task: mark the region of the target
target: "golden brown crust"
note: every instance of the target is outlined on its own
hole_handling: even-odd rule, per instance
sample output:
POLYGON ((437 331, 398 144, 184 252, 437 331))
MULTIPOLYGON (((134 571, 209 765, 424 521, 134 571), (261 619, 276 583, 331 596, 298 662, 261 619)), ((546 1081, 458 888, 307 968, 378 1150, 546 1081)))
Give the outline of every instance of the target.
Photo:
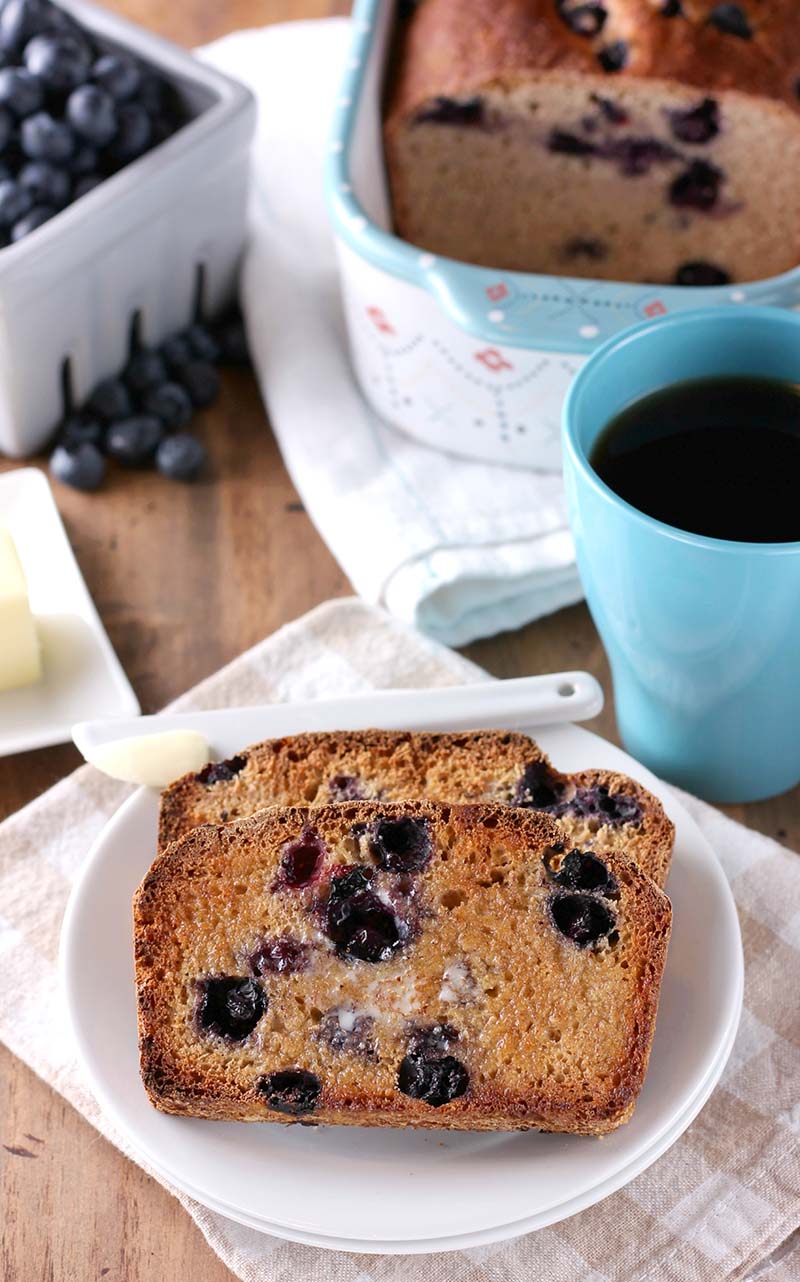
POLYGON ((590 40, 573 32, 559 15, 556 0, 423 0, 402 30, 388 114, 391 123, 438 96, 466 97, 493 83, 529 73, 556 72, 596 75, 600 69, 596 53, 604 46, 623 39, 628 47, 628 63, 612 80, 644 79, 696 87, 715 92, 733 89, 798 109, 797 82, 800 72, 800 25, 794 0, 741 0, 753 34, 748 40, 731 35, 706 21, 715 4, 706 0, 684 0, 682 16, 663 17, 660 0, 603 0, 608 16, 599 35, 590 40))
POLYGON ((269 1108, 257 1086, 265 1075, 291 1066, 316 1074, 322 1088, 311 1118, 316 1122, 490 1130, 533 1128, 602 1135, 629 1118, 646 1072, 670 927, 670 901, 618 851, 602 856, 615 884, 609 899, 616 929, 595 948, 580 948, 556 930, 551 916, 560 831, 548 816, 498 805, 444 806, 421 801, 397 806, 362 803, 273 809, 236 823, 196 828, 157 857, 134 898, 134 928, 142 1077, 151 1102, 164 1112, 224 1120, 295 1120, 269 1108), (353 827, 400 816, 419 819, 433 836, 430 864, 401 883, 375 870, 376 891, 401 907, 414 927, 400 953, 375 964, 338 958, 318 926, 334 867, 370 857, 353 827), (250 975, 244 960, 258 932, 303 939, 314 961, 297 974, 260 974, 269 1005, 249 1038, 232 1045, 197 1028, 195 984, 210 975, 250 975), (399 1091, 396 1072, 409 1043, 409 1019, 415 1027, 452 1025, 455 1052, 470 1072, 467 1092, 437 1107, 399 1091), (325 1006, 344 1003, 350 998, 354 1016, 369 1000, 375 1045, 369 1057, 332 1047, 318 1036, 325 1006), (275 888, 283 851, 309 824, 325 846, 325 862, 319 881, 302 891, 275 888), (463 958, 464 974, 452 979, 455 957, 463 958))
POLYGON ((623 849, 663 888, 668 874, 675 830, 657 798, 634 781, 618 773, 594 770, 568 775, 555 770, 533 740, 522 734, 502 731, 478 731, 455 734, 428 734, 396 731, 369 730, 299 735, 253 745, 240 754, 247 762, 233 778, 206 785, 198 775, 186 775, 162 793, 159 823, 159 850, 200 823, 217 823, 242 818, 270 805, 323 804, 338 799, 331 791, 330 781, 338 777, 353 778, 361 783, 365 799, 378 797, 388 801, 427 798, 458 803, 477 801, 512 802, 526 767, 541 762, 553 786, 568 793, 593 784, 634 799, 641 806, 641 822, 617 827, 565 818, 566 839, 599 849, 623 849))

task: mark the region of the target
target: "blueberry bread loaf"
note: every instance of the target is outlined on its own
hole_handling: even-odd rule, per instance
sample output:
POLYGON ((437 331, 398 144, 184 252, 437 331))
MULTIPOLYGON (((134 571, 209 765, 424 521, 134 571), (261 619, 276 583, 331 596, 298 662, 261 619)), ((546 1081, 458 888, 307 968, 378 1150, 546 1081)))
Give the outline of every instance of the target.
POLYGON ((637 281, 708 285, 766 277, 794 267, 800 260, 800 30, 796 0, 742 0, 738 3, 687 0, 422 0, 401 27, 385 126, 385 144, 396 226, 403 237, 433 253, 497 268, 637 281))
POLYGON ((269 805, 321 804, 355 800, 402 801, 419 797, 456 803, 487 802, 508 804, 541 811, 558 819, 569 843, 602 849, 622 849, 663 888, 669 869, 675 829, 657 798, 627 776, 597 769, 569 775, 556 771, 532 739, 518 733, 483 731, 460 734, 434 734, 372 730, 358 732, 312 733, 260 743, 225 762, 215 763, 177 781, 162 793, 159 830, 160 849, 198 824, 225 822, 248 816, 269 805))
POLYGON ((672 915, 667 897, 621 853, 602 856, 566 848, 549 816, 489 805, 452 807, 425 801, 392 806, 366 802, 311 808, 274 808, 237 823, 196 828, 159 855, 136 894, 134 918, 142 1077, 152 1103, 161 1111, 211 1119, 286 1122, 297 1118, 325 1123, 495 1130, 529 1128, 591 1134, 608 1132, 630 1117, 646 1072, 672 915))

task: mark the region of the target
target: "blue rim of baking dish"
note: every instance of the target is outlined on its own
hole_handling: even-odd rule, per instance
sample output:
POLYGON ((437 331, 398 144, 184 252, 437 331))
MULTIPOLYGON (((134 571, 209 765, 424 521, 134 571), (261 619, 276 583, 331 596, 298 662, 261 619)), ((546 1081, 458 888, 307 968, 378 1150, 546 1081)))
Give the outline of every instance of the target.
POLYGON ((378 226, 369 218, 353 192, 351 177, 351 147, 375 38, 376 23, 385 0, 356 0, 353 11, 351 42, 330 133, 325 175, 325 192, 334 231, 351 250, 377 268, 430 292, 460 329, 492 345, 587 354, 609 338, 636 323, 683 310, 718 304, 762 304, 800 309, 800 266, 775 277, 739 285, 692 287, 632 283, 493 270, 427 253, 378 226))

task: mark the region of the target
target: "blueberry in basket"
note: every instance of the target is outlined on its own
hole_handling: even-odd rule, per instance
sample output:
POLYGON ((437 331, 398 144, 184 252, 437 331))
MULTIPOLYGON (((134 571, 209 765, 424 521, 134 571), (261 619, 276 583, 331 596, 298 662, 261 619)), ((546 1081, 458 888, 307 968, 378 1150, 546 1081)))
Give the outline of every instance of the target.
MULTIPOLYGON (((166 338, 159 348, 136 346, 123 370, 96 385, 82 406, 71 410, 54 431, 54 447, 49 466, 54 479, 75 489, 90 491, 100 488, 108 470, 108 459, 126 469, 155 468, 163 477, 184 482, 196 481, 206 471, 206 445, 189 431, 195 413, 215 401, 220 389, 219 366, 245 366, 250 363, 244 324, 236 307, 206 324, 195 321, 185 329, 166 338)), ((13 236, 20 221, 37 217, 39 203, 33 203, 54 181, 50 167, 41 161, 35 170, 32 161, 26 181, 0 180, 0 234, 13 236)))
POLYGON ((0 7, 0 177, 31 196, 15 197, 17 208, 6 192, 0 212, 0 246, 19 241, 128 164, 170 136, 187 121, 174 88, 152 68, 122 50, 112 49, 50 0, 6 0, 0 7))

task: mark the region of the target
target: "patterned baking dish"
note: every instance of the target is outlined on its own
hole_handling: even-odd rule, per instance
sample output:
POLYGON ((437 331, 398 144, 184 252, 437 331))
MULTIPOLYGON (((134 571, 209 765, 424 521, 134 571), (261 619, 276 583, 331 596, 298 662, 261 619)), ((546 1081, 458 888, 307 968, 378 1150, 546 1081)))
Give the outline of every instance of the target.
POLYGON ((128 356, 133 332, 142 343, 155 344, 190 321, 199 304, 211 315, 233 296, 244 239, 250 143, 255 124, 255 102, 247 89, 172 44, 84 0, 58 0, 104 47, 124 49, 157 69, 176 89, 189 120, 175 134, 80 198, 21 241, 0 250, 0 452, 16 457, 32 454, 42 446, 65 411, 83 401, 97 381, 120 370, 128 356))
POLYGON ((331 132, 326 174, 328 204, 336 239, 345 311, 355 373, 366 398, 382 417, 428 445, 466 456, 541 470, 560 469, 560 410, 571 379, 590 352, 610 336, 636 322, 696 306, 753 303, 800 307, 800 268, 767 280, 735 286, 693 287, 657 286, 491 270, 428 254, 392 234, 391 211, 383 158, 381 112, 384 70, 394 25, 396 0, 357 0, 354 10, 352 42, 331 132))

